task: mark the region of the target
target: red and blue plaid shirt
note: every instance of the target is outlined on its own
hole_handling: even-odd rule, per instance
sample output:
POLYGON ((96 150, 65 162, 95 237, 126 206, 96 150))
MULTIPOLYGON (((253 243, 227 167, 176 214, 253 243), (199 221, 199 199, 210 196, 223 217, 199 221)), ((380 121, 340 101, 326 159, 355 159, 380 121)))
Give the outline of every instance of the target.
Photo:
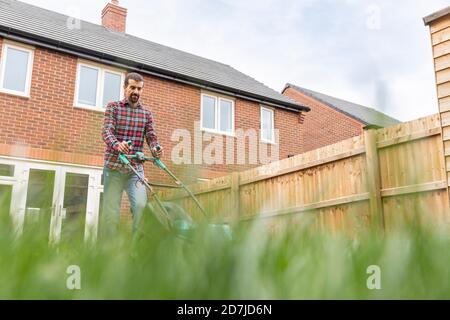
MULTIPOLYGON (((132 155, 138 152, 143 152, 144 140, 145 139, 150 149, 156 146, 158 142, 154 127, 154 123, 152 113, 146 109, 139 103, 136 107, 132 107, 129 103, 127 99, 109 103, 106 108, 104 117, 104 121, 102 133, 102 137, 106 145, 104 163, 105 167, 125 173, 132 171, 118 159, 118 146, 120 142, 132 140, 132 145, 129 154, 132 155)), ((130 161, 136 169, 143 165, 130 161)))

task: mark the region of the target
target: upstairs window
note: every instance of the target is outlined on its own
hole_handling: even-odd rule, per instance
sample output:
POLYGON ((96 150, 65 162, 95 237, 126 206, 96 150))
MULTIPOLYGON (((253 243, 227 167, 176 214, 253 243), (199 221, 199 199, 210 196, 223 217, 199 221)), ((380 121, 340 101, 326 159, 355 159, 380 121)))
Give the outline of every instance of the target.
POLYGON ((265 107, 261 107, 261 139, 263 142, 274 143, 275 138, 274 131, 274 113, 273 109, 270 109, 265 107))
POLYGON ((0 77, 0 90, 3 92, 22 96, 29 97, 33 62, 33 57, 34 51, 28 47, 15 45, 5 42, 2 48, 1 70, 0 77))
POLYGON ((123 84, 124 74, 120 72, 85 63, 78 63, 77 80, 75 98, 75 106, 87 108, 96 110, 103 111, 109 102, 120 100, 123 96, 123 84))
POLYGON ((234 134, 234 101, 230 99, 225 98, 208 94, 201 94, 201 126, 202 130, 209 131, 216 133, 223 134, 234 134))

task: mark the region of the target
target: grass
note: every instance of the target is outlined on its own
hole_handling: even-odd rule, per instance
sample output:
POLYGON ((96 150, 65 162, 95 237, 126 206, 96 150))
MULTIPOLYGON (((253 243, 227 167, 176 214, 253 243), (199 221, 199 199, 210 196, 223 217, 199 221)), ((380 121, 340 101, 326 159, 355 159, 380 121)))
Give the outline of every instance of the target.
POLYGON ((328 233, 288 227, 275 234, 268 233, 261 223, 248 223, 234 228, 234 235, 231 241, 222 236, 220 232, 201 227, 192 241, 185 241, 163 232, 157 232, 148 226, 143 229, 145 235, 133 239, 127 230, 123 230, 115 237, 91 245, 74 241, 64 241, 54 246, 48 246, 46 232, 30 232, 16 239, 13 235, 8 221, 4 219, 0 226, 0 299, 400 299, 450 299, 450 238, 447 232, 438 229, 411 226, 381 235, 369 230, 353 237, 342 234, 332 235, 328 233), (381 272, 381 290, 371 290, 367 289, 367 268, 371 265, 379 265, 381 272), (81 271, 81 290, 67 290, 66 282, 69 276, 66 269, 71 265, 78 265, 81 271))

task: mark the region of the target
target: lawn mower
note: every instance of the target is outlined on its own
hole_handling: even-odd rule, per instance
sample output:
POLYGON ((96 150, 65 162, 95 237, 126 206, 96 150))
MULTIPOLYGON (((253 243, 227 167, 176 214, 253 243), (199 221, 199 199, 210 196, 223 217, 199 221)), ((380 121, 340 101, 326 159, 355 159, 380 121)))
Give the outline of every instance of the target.
MULTIPOLYGON (((175 203, 162 201, 146 178, 137 171, 129 161, 132 160, 137 163, 143 163, 147 161, 151 161, 156 166, 166 172, 175 182, 177 186, 169 186, 175 188, 183 188, 195 203, 202 213, 207 223, 208 230, 219 231, 225 238, 232 239, 232 230, 228 224, 214 224, 208 223, 208 215, 206 211, 192 192, 186 185, 171 172, 159 158, 155 157, 147 157, 141 152, 137 152, 133 155, 129 155, 121 153, 119 155, 119 160, 129 168, 133 172, 149 191, 156 204, 157 210, 149 201, 142 213, 142 220, 146 221, 145 226, 150 225, 153 233, 169 232, 182 239, 188 240, 192 240, 196 232, 199 228, 199 224, 195 222, 189 214, 181 207, 175 203)), ((158 144, 155 149, 160 150, 160 146, 158 144)), ((128 141, 128 145, 131 146, 132 142, 128 141)))

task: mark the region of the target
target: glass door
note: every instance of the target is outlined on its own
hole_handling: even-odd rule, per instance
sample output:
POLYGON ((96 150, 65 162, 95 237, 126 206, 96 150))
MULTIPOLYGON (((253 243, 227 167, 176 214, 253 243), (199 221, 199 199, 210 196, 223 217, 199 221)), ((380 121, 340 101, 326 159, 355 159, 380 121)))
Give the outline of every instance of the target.
POLYGON ((0 185, 0 224, 6 223, 9 221, 9 217, 11 206, 12 185, 0 185))
POLYGON ((55 214, 56 203, 57 199, 57 193, 55 180, 57 176, 56 170, 36 168, 30 168, 28 182, 26 199, 25 212, 23 223, 23 233, 28 234, 49 233, 52 218, 55 214))
POLYGON ((61 182, 62 189, 60 203, 60 214, 57 220, 56 227, 56 239, 64 241, 81 241, 96 237, 98 221, 98 203, 99 193, 98 189, 100 181, 101 171, 93 169, 62 167, 61 182))
POLYGON ((10 214, 12 225, 17 235, 25 233, 33 235, 39 231, 47 236, 50 242, 81 240, 96 239, 97 233, 101 193, 103 189, 101 181, 102 170, 98 168, 63 165, 25 160, 16 160, 0 159, 0 217, 10 214))
POLYGON ((67 172, 65 173, 64 194, 62 212, 61 235, 61 240, 76 241, 83 241, 85 234, 85 226, 87 209, 89 185, 89 174, 84 174, 67 172))
POLYGON ((2 226, 10 221, 10 216, 12 200, 12 192, 15 181, 14 176, 15 169, 14 165, 8 164, 0 163, 0 228, 2 226))

